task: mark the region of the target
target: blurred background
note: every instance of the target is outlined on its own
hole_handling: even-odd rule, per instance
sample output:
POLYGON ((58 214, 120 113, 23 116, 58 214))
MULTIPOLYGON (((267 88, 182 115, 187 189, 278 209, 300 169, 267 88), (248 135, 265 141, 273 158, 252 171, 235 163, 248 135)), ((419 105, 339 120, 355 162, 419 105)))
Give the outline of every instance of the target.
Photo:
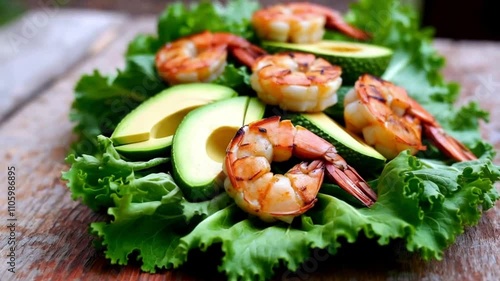
MULTIPOLYGON (((497 14, 500 9, 500 0, 438 0, 403 0, 403 2, 409 2, 415 5, 421 12, 421 21, 423 26, 433 26, 436 31, 436 36, 445 38, 460 39, 489 40, 500 40, 500 19, 497 14)), ((160 0, 133 0, 129 1, 119 0, 23 0, 19 1, 9 0, 0 0, 0 24, 4 24, 20 15, 24 12, 31 9, 42 9, 47 7, 60 6, 71 8, 78 8, 115 11, 136 15, 153 14, 159 14, 170 1, 160 0)), ((354 0, 335 0, 333 5, 331 0, 318 0, 313 2, 334 6, 341 11, 347 10, 350 3, 355 2, 354 0)), ((265 5, 278 2, 271 0, 260 0, 265 5)), ((278 1, 282 3, 291 1, 278 1)), ((186 3, 191 1, 182 0, 186 3)))

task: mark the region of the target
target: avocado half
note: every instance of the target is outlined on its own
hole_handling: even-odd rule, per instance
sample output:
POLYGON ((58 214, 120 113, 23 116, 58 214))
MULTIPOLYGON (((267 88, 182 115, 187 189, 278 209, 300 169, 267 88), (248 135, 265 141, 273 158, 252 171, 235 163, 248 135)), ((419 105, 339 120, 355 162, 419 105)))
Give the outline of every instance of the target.
POLYGON ((351 85, 358 79, 360 75, 367 73, 377 76, 381 76, 387 68, 393 55, 393 51, 385 47, 371 44, 350 42, 331 40, 323 40, 317 43, 305 44, 285 43, 281 42, 267 41, 262 42, 262 47, 271 53, 286 52, 302 52, 311 53, 326 60, 335 65, 339 65, 342 69, 342 74, 343 84, 351 85))
POLYGON ((173 176, 176 182, 190 201, 206 200, 223 191, 223 176, 222 168, 227 146, 238 130, 244 125, 262 118, 265 111, 265 105, 256 98, 240 96, 215 102, 191 111, 179 125, 173 138, 172 155, 173 176))
POLYGON ((135 109, 123 118, 112 134, 111 139, 117 151, 121 154, 132 159, 149 159, 153 157, 165 155, 169 150, 173 140, 173 136, 178 126, 186 115, 194 109, 212 102, 237 96, 237 94, 233 89, 224 86, 206 83, 195 83, 174 86, 163 91, 142 103, 135 109))

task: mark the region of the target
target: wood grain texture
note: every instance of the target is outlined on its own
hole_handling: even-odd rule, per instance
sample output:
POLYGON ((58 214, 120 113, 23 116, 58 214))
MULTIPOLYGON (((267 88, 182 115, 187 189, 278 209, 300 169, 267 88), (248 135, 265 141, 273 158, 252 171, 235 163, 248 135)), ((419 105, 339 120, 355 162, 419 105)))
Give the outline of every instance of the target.
MULTIPOLYGON (((435 44, 438 51, 446 55, 447 61, 447 66, 444 70, 444 76, 450 80, 459 82, 461 86, 461 95, 457 105, 462 105, 471 101, 477 101, 479 105, 490 113, 490 118, 491 122, 487 123, 482 122, 481 125, 482 136, 490 142, 494 144, 496 151, 500 151, 500 112, 499 108, 500 92, 500 66, 494 62, 500 62, 500 44, 496 42, 462 41, 440 40, 435 44)), ((496 154, 495 163, 500 163, 500 153, 496 154)))
POLYGON ((39 9, 28 13, 17 21, 5 27, 0 29, 0 66, 0 91, 3 97, 0 101, 0 121, 20 104, 40 93, 40 89, 50 84, 55 78, 64 73, 87 53, 90 46, 103 31, 123 23, 126 17, 121 14, 106 12, 53 9, 39 9))
MULTIPOLYGON (((17 166, 17 198, 16 212, 18 220, 16 274, 10 274, 4 261, 7 250, 5 237, 8 233, 5 227, 0 228, 2 240, 0 247, 0 280, 223 280, 223 276, 216 275, 214 261, 208 260, 195 264, 191 263, 179 270, 171 271, 161 271, 154 275, 140 272, 138 263, 132 263, 125 267, 110 265, 101 252, 92 247, 92 238, 87 232, 89 222, 106 219, 104 215, 96 214, 78 202, 72 201, 64 183, 60 181, 61 170, 65 170, 64 157, 72 140, 70 124, 67 117, 73 96, 73 87, 81 74, 88 73, 95 68, 108 72, 123 65, 123 53, 128 42, 138 33, 154 32, 155 18, 138 18, 109 33, 111 44, 101 52, 83 62, 71 72, 57 80, 54 84, 0 126, 0 183, 6 183, 6 166, 17 166)), ((354 245, 345 245, 334 257, 328 257, 322 252, 317 252, 295 275, 281 271, 276 274, 276 280, 486 280, 497 280, 500 275, 499 261, 500 233, 500 202, 495 208, 485 213, 477 226, 468 228, 446 252, 443 261, 423 262, 418 255, 406 252, 397 242, 385 247, 376 246, 373 241, 363 241, 354 245)), ((462 99, 468 99, 473 91, 482 85, 480 79, 470 79, 473 75, 498 73, 497 61, 481 57, 487 55, 498 56, 499 43, 458 42, 439 41, 436 45, 450 61, 444 73, 448 79, 456 80, 463 84, 462 99)), ((484 136, 499 147, 498 129, 500 125, 500 118, 492 118, 492 124, 483 127, 484 136)), ((491 110, 500 107, 500 95, 489 95, 480 103, 491 110)), ((6 220, 6 212, 4 207, 0 214, 3 224, 6 220)), ((6 196, 1 195, 0 206, 6 206, 6 196)))

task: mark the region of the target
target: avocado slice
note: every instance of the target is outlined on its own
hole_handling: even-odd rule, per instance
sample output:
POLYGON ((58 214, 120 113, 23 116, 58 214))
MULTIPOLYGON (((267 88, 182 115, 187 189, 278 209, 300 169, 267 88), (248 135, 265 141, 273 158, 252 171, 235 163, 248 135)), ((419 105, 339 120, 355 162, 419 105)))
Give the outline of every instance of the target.
POLYGON ((350 165, 359 171, 373 172, 383 168, 386 161, 385 157, 370 146, 365 143, 358 137, 349 133, 345 130, 332 119, 325 114, 321 112, 319 113, 305 114, 298 114, 291 116, 292 123, 295 125, 300 125, 311 131, 334 145, 339 155, 343 157, 347 162, 350 165))
POLYGON ((212 103, 191 111, 179 125, 173 139, 172 154, 173 175, 175 180, 187 198, 192 201, 205 200, 223 191, 223 180, 222 165, 228 144, 235 135, 239 128, 244 125, 262 118, 265 110, 265 105, 256 98, 244 97, 237 97, 223 100, 212 103))
POLYGON ((111 138, 116 149, 120 154, 133 159, 146 159, 166 153, 172 144, 173 135, 176 130, 178 125, 187 113, 198 107, 212 102, 237 96, 237 93, 231 88, 219 85, 206 83, 195 83, 173 86, 163 91, 142 103, 135 109, 123 118, 114 131, 111 138))
POLYGON ((380 77, 385 71, 389 64, 393 54, 393 50, 380 46, 363 43, 348 42, 332 40, 323 40, 319 42, 310 44, 299 44, 278 42, 266 41, 262 42, 262 47, 272 53, 283 52, 302 52, 311 53, 326 60, 335 65, 341 66, 342 70, 342 77, 344 84, 353 84, 363 73, 369 73, 380 77))

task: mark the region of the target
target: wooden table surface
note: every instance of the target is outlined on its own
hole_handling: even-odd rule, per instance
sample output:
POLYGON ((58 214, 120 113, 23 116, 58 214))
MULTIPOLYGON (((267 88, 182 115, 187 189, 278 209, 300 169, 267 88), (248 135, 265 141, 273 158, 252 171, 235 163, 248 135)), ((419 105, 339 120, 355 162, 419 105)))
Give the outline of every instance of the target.
MULTIPOLYGON (((72 201, 64 182, 60 181, 61 171, 67 169, 64 159, 72 139, 72 125, 67 119, 73 96, 73 87, 80 76, 97 68, 107 74, 123 66, 123 54, 127 44, 137 33, 154 33, 156 17, 131 18, 125 15, 92 11, 42 10, 28 14, 0 31, 0 93, 0 181, 3 186, 0 198, 2 225, 1 229, 0 280, 197 280, 212 279, 212 271, 187 267, 174 271, 163 271, 154 275, 141 273, 137 264, 124 267, 110 265, 101 252, 95 250, 91 245, 92 238, 87 231, 89 223, 104 218, 78 202, 72 201), (8 272, 8 238, 10 234, 7 207, 7 168, 15 166, 16 178, 15 232, 17 244, 15 274, 8 272)), ((317 280, 498 280, 500 273, 500 202, 496 207, 485 213, 477 226, 468 228, 446 252, 442 261, 423 262, 417 255, 405 251, 396 243, 388 247, 379 247, 368 242, 361 245, 343 247, 337 256, 318 262, 318 268, 312 271, 302 270, 302 279, 317 280)), ((500 149, 500 42, 454 42, 437 39, 435 46, 449 60, 443 75, 462 84, 461 102, 476 100, 491 113, 491 123, 482 125, 483 136, 500 149)), ((285 280, 287 275, 282 272, 276 275, 276 280, 285 280)), ((500 159, 497 155, 496 164, 500 164, 500 159)))

